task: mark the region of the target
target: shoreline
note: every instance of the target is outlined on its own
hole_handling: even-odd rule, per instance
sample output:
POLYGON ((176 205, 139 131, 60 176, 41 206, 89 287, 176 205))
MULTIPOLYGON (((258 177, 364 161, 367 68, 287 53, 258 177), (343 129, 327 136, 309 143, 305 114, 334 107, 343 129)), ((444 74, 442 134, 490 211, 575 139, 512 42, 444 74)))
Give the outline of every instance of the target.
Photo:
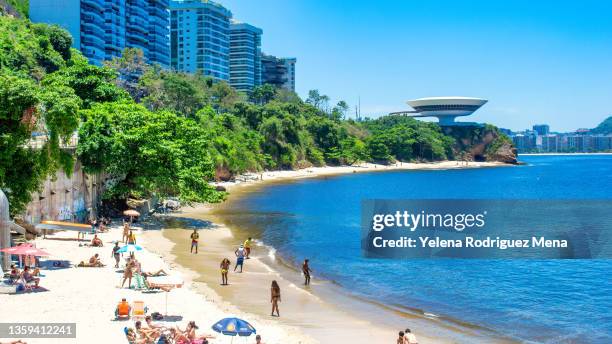
MULTIPOLYGON (((258 243, 254 250, 254 259, 245 262, 245 270, 255 270, 248 278, 238 280, 237 293, 246 295, 247 300, 237 296, 227 288, 218 287, 218 268, 204 267, 202 263, 192 261, 188 253, 188 231, 164 230, 161 236, 177 245, 167 253, 174 256, 174 262, 185 267, 189 266, 194 278, 203 282, 225 301, 248 313, 266 314, 268 306, 256 307, 247 298, 261 297, 268 285, 255 292, 245 289, 244 283, 262 284, 276 278, 285 290, 289 289, 290 296, 299 299, 299 305, 286 305, 281 302, 281 310, 310 315, 315 321, 298 317, 282 317, 280 321, 296 328, 320 343, 349 340, 354 343, 370 343, 372 337, 392 341, 397 336, 397 332, 409 324, 421 343, 482 342, 512 342, 497 335, 483 335, 487 330, 462 323, 458 320, 433 317, 386 305, 350 294, 331 281, 319 280, 314 275, 311 289, 300 287, 301 273, 292 266, 275 256, 273 248, 265 247, 258 243), (374 315, 394 318, 394 320, 372 323, 369 319, 374 315), (330 321, 337 325, 331 331, 319 328, 322 324, 330 321), (322 307, 325 315, 334 314, 334 319, 319 315, 322 307), (310 309, 308 304, 316 304, 318 309, 310 309), (186 252, 181 259, 175 257, 186 252), (213 274, 207 278, 202 275, 213 274)), ((168 217, 208 221, 215 235, 207 231, 201 232, 201 249, 209 252, 205 259, 215 257, 218 261, 226 254, 234 264, 233 251, 242 240, 236 237, 241 232, 223 219, 224 215, 216 212, 219 208, 230 207, 232 201, 269 184, 291 182, 306 178, 321 178, 343 174, 411 170, 435 170, 513 166, 502 163, 488 163, 464 162, 447 161, 427 164, 406 163, 389 166, 369 164, 358 167, 354 166, 309 168, 295 171, 275 171, 237 177, 237 182, 222 182, 214 184, 224 186, 231 194, 228 200, 221 205, 202 205, 182 208, 180 212, 172 214, 168 217)), ((230 285, 234 276, 230 272, 230 285)), ((214 260, 212 266, 219 265, 214 260)))
POLYGON ((243 188, 250 185, 262 185, 272 182, 291 181, 308 178, 318 178, 345 174, 375 172, 423 170, 436 170, 459 169, 500 167, 511 167, 516 165, 499 162, 477 162, 453 161, 451 160, 426 163, 405 163, 401 162, 391 165, 385 165, 369 163, 365 163, 354 166, 334 166, 312 167, 295 170, 281 170, 269 171, 258 173, 247 173, 236 176, 235 181, 217 182, 213 182, 212 185, 225 187, 229 191, 238 187, 243 188))
POLYGON ((612 155, 612 152, 596 152, 592 153, 582 152, 577 152, 575 153, 519 153, 518 152, 517 157, 524 156, 572 156, 591 155, 612 155))

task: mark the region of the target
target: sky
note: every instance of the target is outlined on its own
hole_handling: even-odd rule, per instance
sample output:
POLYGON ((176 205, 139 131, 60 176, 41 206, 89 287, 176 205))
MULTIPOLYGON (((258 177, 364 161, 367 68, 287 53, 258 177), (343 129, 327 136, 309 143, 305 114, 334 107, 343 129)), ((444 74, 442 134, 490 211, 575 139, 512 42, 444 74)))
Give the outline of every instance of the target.
POLYGON ((262 48, 265 53, 281 57, 296 57, 296 92, 305 99, 309 90, 316 89, 329 96, 333 103, 344 99, 353 109, 360 99, 362 116, 376 117, 394 111, 409 110, 406 100, 434 96, 463 96, 483 98, 490 100, 467 121, 485 122, 514 130, 522 130, 540 123, 549 124, 552 131, 568 131, 580 128, 592 128, 612 113, 612 1, 602 0, 551 1, 411 0, 218 0, 231 11, 235 19, 260 27, 263 31, 262 48))

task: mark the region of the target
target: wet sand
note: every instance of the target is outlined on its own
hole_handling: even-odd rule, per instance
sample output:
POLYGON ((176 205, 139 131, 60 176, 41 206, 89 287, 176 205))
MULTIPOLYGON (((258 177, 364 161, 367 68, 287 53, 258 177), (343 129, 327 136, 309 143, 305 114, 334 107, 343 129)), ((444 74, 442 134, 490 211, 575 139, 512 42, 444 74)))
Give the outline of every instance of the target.
MULTIPOLYGON (((267 175, 263 181, 251 181, 239 184, 224 183, 231 191, 230 199, 223 204, 182 208, 181 212, 171 216, 202 220, 196 226, 200 229, 200 251, 198 255, 189 253, 191 229, 186 228, 185 224, 177 224, 157 233, 150 233, 174 243, 174 247, 166 247, 160 254, 173 256, 175 262, 192 274, 194 282, 200 282, 210 295, 242 311, 290 326, 321 343, 332 343, 348 341, 352 343, 392 343, 397 337, 397 332, 407 327, 411 327, 421 343, 475 343, 510 342, 492 334, 484 334, 481 329, 462 324, 428 318, 419 313, 412 314, 352 296, 330 281, 316 279, 316 273, 309 287, 304 287, 301 273, 273 255, 269 248, 257 244, 254 248, 250 260, 245 260, 244 273, 232 273, 235 262, 234 250, 245 240, 246 234, 231 224, 230 220, 224 216, 225 209, 231 206, 231 202, 270 183, 289 182, 294 179, 348 173, 353 173, 354 167, 343 171, 334 170, 323 173, 303 172, 303 174, 267 175), (277 280, 282 290, 282 301, 279 306, 281 318, 271 317, 270 286, 272 280, 277 280), (221 286, 220 261, 227 256, 232 263, 229 276, 229 286, 221 286)), ((455 162, 448 162, 442 168, 455 168, 455 162)))

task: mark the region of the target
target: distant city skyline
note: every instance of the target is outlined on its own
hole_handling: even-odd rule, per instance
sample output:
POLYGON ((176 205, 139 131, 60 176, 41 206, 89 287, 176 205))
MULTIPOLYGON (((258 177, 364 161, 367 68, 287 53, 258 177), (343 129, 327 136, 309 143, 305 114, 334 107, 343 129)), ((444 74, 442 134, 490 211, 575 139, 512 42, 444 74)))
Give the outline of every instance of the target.
POLYGON ((609 19, 612 3, 600 1, 565 2, 551 1, 527 1, 495 2, 479 0, 467 1, 354 1, 349 5, 343 2, 297 0, 280 4, 274 0, 249 1, 239 0, 219 0, 238 18, 265 30, 262 51, 273 51, 280 56, 296 56, 300 61, 296 90, 303 99, 311 88, 329 96, 333 103, 344 99, 354 108, 360 98, 362 116, 377 115, 409 109, 407 99, 435 96, 463 96, 490 99, 476 114, 470 120, 486 122, 517 131, 542 123, 549 124, 551 131, 566 131, 594 127, 612 113, 609 97, 612 91, 612 23, 609 19))

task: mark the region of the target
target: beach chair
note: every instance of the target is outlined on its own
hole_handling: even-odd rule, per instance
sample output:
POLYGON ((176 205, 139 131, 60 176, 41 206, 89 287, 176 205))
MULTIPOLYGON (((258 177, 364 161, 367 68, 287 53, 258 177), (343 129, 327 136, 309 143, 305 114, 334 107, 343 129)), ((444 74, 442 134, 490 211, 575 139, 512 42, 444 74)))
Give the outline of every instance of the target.
POLYGON ((134 285, 135 289, 146 289, 147 287, 145 282, 145 278, 140 274, 134 274, 132 278, 132 281, 134 285))
POLYGON ((141 318, 144 319, 148 310, 149 309, 145 306, 143 301, 134 301, 132 307, 132 317, 135 319, 141 318))
POLYGON ((131 309, 124 306, 120 307, 118 306, 122 304, 120 303, 119 303, 115 312, 116 319, 119 320, 129 320, 130 318, 130 313, 131 309))

